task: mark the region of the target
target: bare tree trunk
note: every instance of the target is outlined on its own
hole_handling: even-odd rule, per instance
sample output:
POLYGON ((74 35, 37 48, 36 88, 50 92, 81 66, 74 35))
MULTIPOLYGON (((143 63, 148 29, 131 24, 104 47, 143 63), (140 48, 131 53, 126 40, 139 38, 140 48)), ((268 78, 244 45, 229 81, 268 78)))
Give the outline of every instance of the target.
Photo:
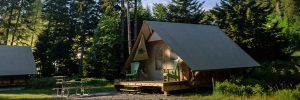
POLYGON ((129 7, 129 2, 130 1, 126 0, 127 2, 127 7, 126 11, 127 15, 127 26, 128 34, 127 32, 128 36, 128 51, 129 53, 128 54, 132 53, 131 52, 131 43, 132 45, 131 41, 131 37, 130 24, 130 20, 129 7))
POLYGON ((14 32, 12 33, 12 37, 11 44, 9 45, 13 45, 15 36, 18 29, 19 20, 20 20, 21 13, 23 2, 23 0, 21 0, 20 4, 20 8, 18 10, 18 14, 16 23, 14 28, 14 32))
POLYGON ((6 33, 5 38, 4 45, 7 45, 8 41, 8 36, 10 31, 12 18, 13 16, 13 11, 14 3, 10 10, 10 14, 8 20, 8 21, 6 29, 6 33))
POLYGON ((125 18, 125 13, 124 15, 125 11, 125 5, 124 0, 121 0, 121 37, 120 35, 121 39, 120 50, 121 51, 120 54, 120 58, 122 63, 123 63, 125 56, 124 58, 125 54, 124 56, 125 52, 124 47, 124 42, 125 38, 124 40, 125 32, 125 28, 124 30, 125 26, 124 28, 125 22, 124 24, 125 18))
MULTIPOLYGON (((82 36, 80 38, 80 42, 81 48, 80 52, 81 50, 80 61, 79 73, 82 78, 83 68, 83 62, 84 48, 84 39, 85 41, 84 37, 85 39, 84 34, 86 33, 82 31, 82 34, 81 32, 82 36)), ((79 27, 81 27, 81 31, 82 30, 82 26, 79 27)))
MULTIPOLYGON (((32 33, 30 44, 31 48, 33 46, 33 42, 35 34, 36 33, 32 33)), ((34 30, 36 30, 36 26, 34 26, 34 30)))
POLYGON ((80 1, 84 3, 79 3, 82 4, 79 12, 80 16, 79 16, 81 21, 80 28, 80 33, 81 31, 80 35, 81 33, 80 42, 80 53, 81 51, 80 60, 79 73, 82 78, 83 76, 83 61, 84 57, 83 59, 84 55, 85 43, 85 35, 86 31, 84 30, 82 24, 83 26, 84 21, 83 23, 83 17, 82 19, 83 14, 83 10, 85 6, 85 1, 80 1))
POLYGON ((134 40, 133 38, 134 42, 135 42, 137 38, 138 33, 137 32, 137 0, 135 0, 134 4, 135 2, 134 7, 134 40))
MULTIPOLYGON (((34 38, 36 31, 36 26, 38 19, 39 9, 36 8, 35 23, 34 21, 35 25, 34 23, 34 28, 35 32, 32 33, 30 44, 31 48, 33 45, 34 38)), ((40 1, 38 1, 38 3, 42 2, 40 1)), ((35 6, 37 6, 37 5, 36 3, 35 6)), ((38 5, 38 7, 39 6, 41 5, 38 5)))

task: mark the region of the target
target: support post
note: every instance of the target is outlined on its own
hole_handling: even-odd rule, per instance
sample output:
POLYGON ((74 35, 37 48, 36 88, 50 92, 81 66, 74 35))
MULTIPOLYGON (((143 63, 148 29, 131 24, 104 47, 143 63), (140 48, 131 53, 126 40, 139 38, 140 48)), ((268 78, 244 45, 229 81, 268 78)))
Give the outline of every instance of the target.
POLYGON ((168 96, 168 91, 163 91, 165 96, 168 96))

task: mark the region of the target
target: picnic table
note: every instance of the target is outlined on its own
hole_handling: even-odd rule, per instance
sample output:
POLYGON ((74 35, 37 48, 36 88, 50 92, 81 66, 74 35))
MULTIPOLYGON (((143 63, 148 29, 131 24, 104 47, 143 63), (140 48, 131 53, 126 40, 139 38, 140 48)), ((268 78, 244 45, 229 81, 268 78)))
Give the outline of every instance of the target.
POLYGON ((57 91, 57 95, 65 96, 69 96, 70 92, 70 90, 76 90, 76 95, 88 95, 84 93, 86 92, 85 91, 86 87, 85 88, 84 83, 85 83, 87 82, 81 79, 79 80, 81 81, 75 80, 68 81, 67 78, 67 76, 54 76, 55 79, 56 77, 56 83, 57 87, 52 89, 57 91), (80 94, 78 94, 78 90, 80 90, 80 94), (64 93, 67 92, 67 94, 64 93))

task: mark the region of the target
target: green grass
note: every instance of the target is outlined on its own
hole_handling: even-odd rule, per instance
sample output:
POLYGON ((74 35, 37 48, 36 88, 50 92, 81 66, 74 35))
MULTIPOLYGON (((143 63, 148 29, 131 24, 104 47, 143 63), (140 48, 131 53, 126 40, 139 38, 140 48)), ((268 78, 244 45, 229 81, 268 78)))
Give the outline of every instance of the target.
POLYGON ((206 96, 200 95, 192 95, 187 97, 187 100, 300 100, 300 91, 297 89, 285 89, 281 90, 275 91, 269 94, 268 95, 264 93, 265 94, 259 95, 254 95, 250 96, 242 95, 241 96, 230 94, 225 94, 227 95, 217 92, 214 94, 206 96))
POLYGON ((25 94, 17 94, 19 95, 13 94, 0 94, 0 100, 8 100, 23 99, 21 100, 28 99, 28 100, 31 99, 29 100, 36 99, 36 100, 40 99, 38 100, 43 99, 55 99, 53 98, 55 97, 44 94, 27 94, 23 93, 25 94))
POLYGON ((229 96, 231 95, 225 96, 211 96, 213 95, 208 96, 194 95, 196 96, 191 96, 186 99, 189 100, 275 100, 273 99, 277 100, 273 97, 271 96, 229 96))
POLYGON ((56 92, 49 89, 24 89, 22 90, 14 90, 0 91, 0 98, 1 100, 4 99, 2 100, 11 99, 51 99, 56 97, 52 96, 50 96, 56 92))
MULTIPOLYGON (((247 96, 243 95, 243 96, 230 95, 226 95, 219 93, 215 93, 214 95, 210 95, 206 96, 198 95, 190 96, 186 99, 189 100, 282 100, 282 99, 278 99, 276 96, 270 95, 261 95, 247 96)), ((284 99, 285 100, 292 100, 290 99, 284 99)))
MULTIPOLYGON (((42 84, 48 83, 50 82, 45 82, 49 78, 42 78, 44 79, 39 79, 33 80, 33 84, 27 85, 29 86, 24 89, 20 90, 14 90, 0 91, 0 100, 15 99, 23 99, 21 100, 27 99, 31 99, 29 100, 36 99, 49 99, 60 98, 56 96, 55 97, 56 91, 52 90, 52 87, 50 88, 45 87, 47 86, 42 87, 41 85, 42 84), (41 84, 37 84, 39 81, 41 84), (38 88, 33 88, 36 87, 38 88), (44 81, 41 81, 42 80, 44 81)), ((114 86, 106 80, 100 79, 89 78, 88 81, 85 86, 89 88, 85 90, 85 93, 89 93, 89 94, 102 92, 107 91, 115 91, 114 86)), ((69 94, 73 95, 75 94, 75 90, 71 90, 69 94)), ((49 84, 49 86, 53 86, 50 84, 49 84)))

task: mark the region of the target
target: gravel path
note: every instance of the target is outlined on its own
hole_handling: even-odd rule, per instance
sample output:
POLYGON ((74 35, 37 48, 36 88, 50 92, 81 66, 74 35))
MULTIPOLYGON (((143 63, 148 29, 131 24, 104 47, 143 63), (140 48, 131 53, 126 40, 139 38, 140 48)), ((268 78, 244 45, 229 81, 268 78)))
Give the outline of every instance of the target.
POLYGON ((174 95, 169 96, 165 96, 162 94, 151 94, 147 93, 137 94, 123 94, 119 92, 111 91, 113 92, 107 92, 92 94, 88 96, 72 96, 67 99, 87 100, 85 99, 90 100, 182 100, 186 99, 186 97, 180 96, 172 96, 174 95))

